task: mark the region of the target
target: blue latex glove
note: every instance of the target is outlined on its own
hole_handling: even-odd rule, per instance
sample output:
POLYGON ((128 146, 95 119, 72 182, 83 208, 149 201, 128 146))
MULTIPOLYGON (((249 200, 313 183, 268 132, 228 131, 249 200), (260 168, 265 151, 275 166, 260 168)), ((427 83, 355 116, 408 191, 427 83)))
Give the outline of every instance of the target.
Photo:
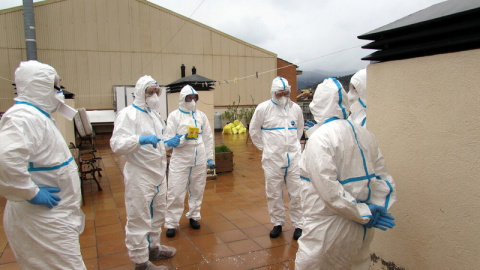
POLYGON ((180 141, 180 137, 184 136, 182 135, 177 135, 172 138, 165 141, 165 144, 167 144, 167 146, 172 147, 177 147, 179 145, 180 141))
POLYGON ((212 159, 209 159, 207 162, 209 170, 210 169, 214 169, 216 167, 212 159))
POLYGON ((380 206, 373 204, 367 204, 368 208, 369 206, 370 211, 372 214, 372 218, 370 218, 370 221, 366 224, 363 225, 368 228, 372 228, 376 223, 378 219, 382 216, 383 213, 386 213, 386 211, 385 207, 380 206))
POLYGON ((395 224, 393 216, 392 216, 388 213, 384 213, 378 218, 373 226, 384 231, 388 230, 386 229, 388 228, 392 229, 396 224, 395 224))
POLYGON ((59 188, 55 187, 39 187, 39 191, 36 195, 36 196, 29 200, 27 201, 30 203, 36 205, 45 205, 50 208, 54 208, 53 207, 58 205, 58 201, 62 199, 58 196, 51 193, 57 193, 61 191, 59 188))
POLYGON ((141 145, 151 144, 155 149, 157 145, 157 143, 161 140, 158 138, 154 135, 147 135, 145 136, 141 136, 139 137, 139 141, 141 145))
POLYGON ((305 123, 305 127, 306 126, 309 128, 313 127, 315 124, 313 121, 309 120, 308 119, 305 123))

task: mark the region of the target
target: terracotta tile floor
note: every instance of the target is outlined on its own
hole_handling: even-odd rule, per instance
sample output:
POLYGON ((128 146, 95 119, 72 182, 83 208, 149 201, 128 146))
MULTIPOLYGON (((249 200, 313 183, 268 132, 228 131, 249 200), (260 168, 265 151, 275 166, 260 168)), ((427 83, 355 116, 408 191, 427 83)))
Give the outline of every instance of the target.
MULTIPOLYGON (((153 262, 158 265, 165 265, 172 269, 294 269, 294 261, 298 245, 292 238, 294 230, 288 220, 281 237, 274 239, 269 239, 269 232, 272 228, 266 206, 263 172, 261 165, 261 154, 247 138, 247 134, 226 135, 216 132, 215 137, 215 145, 225 144, 234 151, 234 172, 217 175, 217 179, 207 181, 201 213, 202 217, 200 230, 194 230, 189 227, 187 219, 183 216, 180 223, 180 228, 174 238, 166 238, 162 232, 162 244, 175 247, 178 253, 171 259, 153 262)), ((87 181, 83 183, 85 198, 85 204, 82 208, 86 216, 85 230, 80 237, 81 250, 87 269, 133 269, 134 265, 129 259, 124 241, 124 228, 126 220, 122 171, 124 160, 112 153, 109 147, 110 134, 99 134, 96 139, 96 147, 102 159, 102 176, 99 181, 104 191, 98 191, 94 181, 87 181)), ((0 236, 0 269, 20 269, 7 242, 2 225, 0 236)), ((5 198, 0 198, 2 221, 5 198)), ((288 210, 288 201, 284 204, 288 210)), ((284 197, 288 197, 285 192, 284 197)))

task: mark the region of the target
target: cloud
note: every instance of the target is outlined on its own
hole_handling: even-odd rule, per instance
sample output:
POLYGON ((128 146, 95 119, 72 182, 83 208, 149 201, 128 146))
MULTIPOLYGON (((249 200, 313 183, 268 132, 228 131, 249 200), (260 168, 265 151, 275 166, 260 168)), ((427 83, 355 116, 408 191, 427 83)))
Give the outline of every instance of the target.
POLYGON ((265 19, 257 15, 253 15, 247 14, 247 15, 224 21, 217 29, 230 35, 260 47, 265 44, 268 44, 268 42, 276 37, 274 33, 271 28, 271 24, 265 21, 265 19))

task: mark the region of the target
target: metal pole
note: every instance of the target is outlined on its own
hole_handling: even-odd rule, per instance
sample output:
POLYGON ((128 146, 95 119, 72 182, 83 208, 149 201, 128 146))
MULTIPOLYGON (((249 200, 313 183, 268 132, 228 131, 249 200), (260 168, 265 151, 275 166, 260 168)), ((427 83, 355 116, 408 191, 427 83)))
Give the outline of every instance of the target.
POLYGON ((27 60, 37 60, 36 34, 35 31, 35 23, 33 5, 33 0, 23 0, 24 23, 25 34, 26 50, 27 60))

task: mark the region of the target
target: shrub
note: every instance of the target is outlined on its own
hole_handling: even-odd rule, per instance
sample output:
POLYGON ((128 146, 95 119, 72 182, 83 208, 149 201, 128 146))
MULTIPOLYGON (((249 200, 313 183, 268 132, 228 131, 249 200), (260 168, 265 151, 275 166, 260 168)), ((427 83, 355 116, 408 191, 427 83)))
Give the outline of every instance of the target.
POLYGON ((232 152, 232 151, 229 147, 224 144, 223 144, 219 146, 216 146, 215 149, 215 153, 221 153, 228 152, 232 152))

